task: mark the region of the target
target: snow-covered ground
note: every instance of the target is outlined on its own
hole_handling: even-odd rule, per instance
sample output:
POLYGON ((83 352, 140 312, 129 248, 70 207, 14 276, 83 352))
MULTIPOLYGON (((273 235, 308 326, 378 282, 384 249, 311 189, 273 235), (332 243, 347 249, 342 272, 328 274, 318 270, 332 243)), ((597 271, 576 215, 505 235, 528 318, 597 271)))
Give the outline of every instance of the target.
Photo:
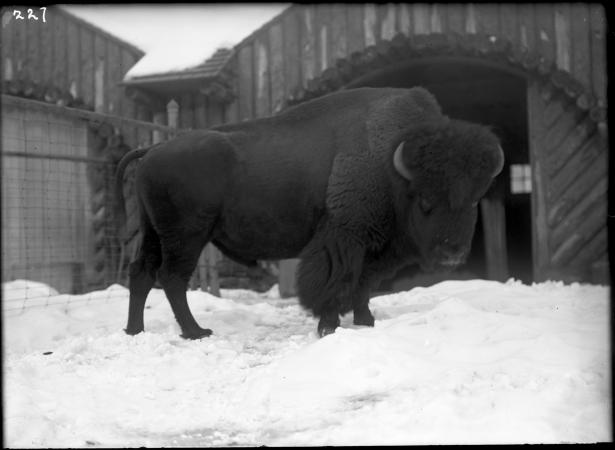
POLYGON ((375 328, 355 327, 349 314, 335 334, 316 339, 316 320, 300 308, 295 299, 279 299, 276 288, 265 294, 235 290, 223 291, 223 300, 201 292, 189 292, 189 303, 200 325, 214 329, 214 336, 198 341, 183 341, 162 290, 151 291, 145 313, 146 332, 131 338, 123 333, 128 307, 128 290, 116 285, 84 296, 46 296, 42 306, 15 310, 25 292, 55 293, 44 285, 15 281, 4 285, 4 363, 4 419, 5 446, 15 447, 303 445, 596 442, 612 440, 609 344, 609 291, 607 287, 549 282, 530 286, 512 280, 506 283, 475 280, 443 282, 430 287, 374 298, 371 303, 376 320, 375 328))

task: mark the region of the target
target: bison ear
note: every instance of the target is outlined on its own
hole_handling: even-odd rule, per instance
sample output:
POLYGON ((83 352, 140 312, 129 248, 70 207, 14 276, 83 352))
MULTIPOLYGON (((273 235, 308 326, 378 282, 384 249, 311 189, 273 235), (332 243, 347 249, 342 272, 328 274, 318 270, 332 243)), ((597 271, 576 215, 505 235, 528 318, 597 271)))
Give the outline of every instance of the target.
POLYGON ((394 167, 399 174, 408 181, 412 181, 413 178, 411 173, 406 166, 403 161, 402 155, 404 148, 404 140, 398 146, 394 153, 393 159, 393 163, 394 167))

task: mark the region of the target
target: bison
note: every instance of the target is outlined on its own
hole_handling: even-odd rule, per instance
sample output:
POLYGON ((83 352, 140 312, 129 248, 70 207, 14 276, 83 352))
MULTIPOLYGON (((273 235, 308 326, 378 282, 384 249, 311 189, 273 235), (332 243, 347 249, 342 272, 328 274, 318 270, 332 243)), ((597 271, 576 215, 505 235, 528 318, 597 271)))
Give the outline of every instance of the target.
POLYGON ((124 169, 131 160, 141 158, 136 171, 135 188, 140 215, 141 247, 129 270, 130 294, 127 333, 133 335, 144 330, 143 318, 145 299, 157 278, 164 290, 184 338, 196 339, 211 335, 212 331, 198 326, 186 302, 186 288, 203 247, 210 241, 227 257, 245 265, 255 265, 258 260, 275 260, 299 257, 297 284, 299 302, 319 319, 317 330, 320 337, 333 332, 340 323, 339 316, 353 310, 355 324, 374 326, 374 319, 368 305, 370 287, 407 264, 417 264, 426 270, 460 265, 469 252, 477 215, 477 204, 503 166, 503 153, 497 138, 487 127, 445 117, 433 96, 422 87, 408 88, 364 88, 343 90, 297 105, 273 116, 186 133, 166 142, 127 153, 117 167, 117 190, 121 195, 124 169))

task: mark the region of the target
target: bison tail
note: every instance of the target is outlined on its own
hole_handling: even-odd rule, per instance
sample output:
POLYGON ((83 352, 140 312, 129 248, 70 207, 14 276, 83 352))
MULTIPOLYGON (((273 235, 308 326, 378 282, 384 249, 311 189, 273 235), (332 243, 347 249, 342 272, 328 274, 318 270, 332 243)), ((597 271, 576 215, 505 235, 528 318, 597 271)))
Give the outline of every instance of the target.
POLYGON ((151 147, 147 147, 145 148, 135 149, 125 154, 118 164, 116 172, 115 183, 115 216, 119 223, 125 223, 126 219, 126 214, 125 210, 123 189, 124 183, 124 172, 128 164, 135 159, 141 158, 143 156, 149 151, 151 147))

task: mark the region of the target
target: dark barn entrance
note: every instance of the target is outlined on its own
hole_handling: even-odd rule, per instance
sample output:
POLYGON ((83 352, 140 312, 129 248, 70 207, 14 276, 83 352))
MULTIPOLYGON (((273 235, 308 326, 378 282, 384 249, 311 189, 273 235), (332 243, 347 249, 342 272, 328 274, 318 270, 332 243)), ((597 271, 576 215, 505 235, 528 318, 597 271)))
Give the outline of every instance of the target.
POLYGON ((490 126, 500 139, 506 156, 506 165, 481 205, 471 251, 467 263, 450 274, 425 274, 412 267, 400 270, 395 277, 379 286, 381 290, 404 290, 416 286, 427 285, 446 279, 458 279, 481 278, 504 281, 511 276, 530 284, 533 280, 532 253, 531 177, 528 146, 527 81, 523 75, 505 70, 487 62, 464 58, 438 57, 407 62, 379 71, 373 72, 351 83, 346 87, 404 87, 423 86, 435 95, 445 114, 453 118, 462 119, 490 126))

